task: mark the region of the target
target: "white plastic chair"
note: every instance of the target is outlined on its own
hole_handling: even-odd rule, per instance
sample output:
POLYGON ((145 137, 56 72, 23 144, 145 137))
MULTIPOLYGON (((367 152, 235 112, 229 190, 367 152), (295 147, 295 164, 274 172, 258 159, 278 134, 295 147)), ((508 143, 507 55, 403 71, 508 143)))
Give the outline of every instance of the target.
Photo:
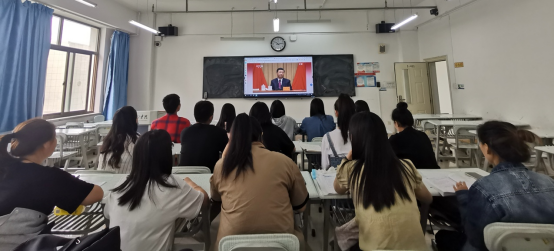
POLYGON ((56 135, 57 143, 56 150, 46 161, 46 166, 50 166, 50 167, 54 166, 55 161, 56 162, 60 162, 60 163, 65 160, 64 170, 67 171, 68 168, 70 163, 70 159, 78 155, 78 151, 65 150, 65 144, 67 137, 64 133, 57 133, 56 135))
POLYGON ((493 223, 486 226, 484 230, 484 235, 486 247, 491 251, 512 251, 519 250, 546 251, 554 250, 554 225, 550 224, 539 224, 517 223, 493 223))
POLYGON ((172 174, 209 174, 212 172, 211 171, 208 167, 200 166, 174 166, 172 170, 172 174))
POLYGON ((103 115, 98 115, 93 118, 94 123, 96 123, 105 121, 105 116, 103 115))
POLYGON ((257 235, 235 235, 227 236, 221 239, 219 245, 219 251, 250 251, 254 250, 261 251, 300 251, 300 243, 298 239, 295 235, 289 234, 259 234, 257 235))
POLYGON ((470 134, 468 131, 476 128, 473 127, 466 127, 460 126, 462 127, 456 127, 452 130, 454 130, 454 140, 451 144, 451 148, 455 151, 454 156, 455 154, 455 164, 459 169, 459 159, 468 159, 469 157, 470 162, 470 166, 472 166, 474 160, 478 168, 480 168, 479 147, 476 139, 476 135, 470 134), (468 157, 460 157, 460 153, 465 153, 468 157))

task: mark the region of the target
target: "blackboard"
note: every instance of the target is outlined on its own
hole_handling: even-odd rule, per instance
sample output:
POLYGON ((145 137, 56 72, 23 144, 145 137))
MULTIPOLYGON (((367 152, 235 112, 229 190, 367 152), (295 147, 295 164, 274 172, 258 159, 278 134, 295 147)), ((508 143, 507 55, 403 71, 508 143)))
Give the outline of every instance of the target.
POLYGON ((242 98, 244 95, 244 57, 204 57, 203 82, 203 93, 207 93, 207 98, 242 98))
MULTIPOLYGON (((355 96, 354 62, 353 55, 313 55, 314 96, 319 97, 337 97, 340 93, 345 93, 351 96, 355 96)), ((203 93, 207 93, 207 98, 244 98, 244 57, 204 57, 203 84, 203 93)))
POLYGON ((352 54, 347 55, 313 55, 314 69, 314 95, 317 97, 335 97, 342 93, 345 93, 351 96, 355 96, 354 60, 352 54))

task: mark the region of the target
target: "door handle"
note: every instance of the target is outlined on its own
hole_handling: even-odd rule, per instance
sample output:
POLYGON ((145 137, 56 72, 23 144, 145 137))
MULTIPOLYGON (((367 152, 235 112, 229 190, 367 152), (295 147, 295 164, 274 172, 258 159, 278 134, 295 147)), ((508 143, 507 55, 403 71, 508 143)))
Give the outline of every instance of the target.
POLYGON ((398 102, 404 102, 405 100, 405 98, 404 100, 400 94, 398 97, 398 102))

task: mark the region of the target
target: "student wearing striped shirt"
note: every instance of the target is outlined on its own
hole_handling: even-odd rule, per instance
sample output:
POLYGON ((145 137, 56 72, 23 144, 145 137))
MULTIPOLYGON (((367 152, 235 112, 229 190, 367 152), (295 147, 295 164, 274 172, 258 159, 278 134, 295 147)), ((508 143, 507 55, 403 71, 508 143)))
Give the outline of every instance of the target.
POLYGON ((119 109, 115 114, 113 118, 113 124, 109 132, 105 138, 100 153, 98 170, 104 170, 113 171, 119 174, 130 174, 132 167, 132 155, 135 144, 138 138, 137 127, 138 127, 137 112, 132 106, 126 106, 119 109))

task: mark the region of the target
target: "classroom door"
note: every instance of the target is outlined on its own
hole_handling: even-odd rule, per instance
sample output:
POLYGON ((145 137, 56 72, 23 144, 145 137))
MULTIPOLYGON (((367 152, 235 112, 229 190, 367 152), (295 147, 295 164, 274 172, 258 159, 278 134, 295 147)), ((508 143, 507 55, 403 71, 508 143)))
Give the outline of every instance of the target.
POLYGON ((422 63, 395 63, 395 74, 396 80, 397 102, 404 102, 408 103, 408 109, 414 114, 433 114, 431 93, 428 72, 427 63, 422 63))

